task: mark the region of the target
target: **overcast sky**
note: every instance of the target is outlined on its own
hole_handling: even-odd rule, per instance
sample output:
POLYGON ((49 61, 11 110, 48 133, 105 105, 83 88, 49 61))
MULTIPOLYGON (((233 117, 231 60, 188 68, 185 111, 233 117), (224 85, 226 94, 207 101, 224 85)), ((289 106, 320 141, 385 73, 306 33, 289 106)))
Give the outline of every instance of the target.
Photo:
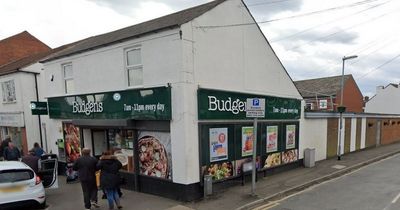
MULTIPOLYGON (((364 95, 371 96, 375 94, 376 86, 400 82, 400 41, 399 36, 400 0, 247 0, 245 1, 264 33, 293 80, 298 80, 338 75, 342 74, 342 56, 358 55, 358 59, 346 60, 345 74, 352 74, 364 95)), ((50 46, 55 47, 73 42, 88 37, 108 32, 158 17, 207 2, 207 0, 42 0, 38 1, 22 0, 0 0, 0 40, 26 30, 50 46)))

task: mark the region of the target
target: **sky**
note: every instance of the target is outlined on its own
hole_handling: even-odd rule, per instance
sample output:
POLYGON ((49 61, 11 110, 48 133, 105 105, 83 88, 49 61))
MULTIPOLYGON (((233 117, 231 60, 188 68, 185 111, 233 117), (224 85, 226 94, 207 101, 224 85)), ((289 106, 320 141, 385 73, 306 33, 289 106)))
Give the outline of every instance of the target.
MULTIPOLYGON (((357 54, 358 58, 345 61, 345 74, 352 74, 363 94, 370 97, 374 95, 377 86, 385 86, 391 83, 400 84, 400 38, 400 28, 398 24, 400 17, 400 1, 396 0, 244 0, 247 6, 289 74, 294 81, 322 77, 341 75, 342 69, 342 57, 357 54)), ((194 6, 208 2, 208 0, 42 0, 38 1, 22 0, 0 0, 0 40, 21 32, 25 30, 53 48, 92 36, 112 31, 194 6)))

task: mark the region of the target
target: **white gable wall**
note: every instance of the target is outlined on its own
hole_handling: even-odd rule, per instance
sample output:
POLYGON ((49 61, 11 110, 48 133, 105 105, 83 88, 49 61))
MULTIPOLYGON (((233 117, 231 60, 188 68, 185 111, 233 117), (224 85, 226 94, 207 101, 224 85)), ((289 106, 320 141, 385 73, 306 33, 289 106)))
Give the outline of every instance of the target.
POLYGON ((182 154, 183 158, 174 157, 174 169, 180 170, 180 174, 174 173, 174 181, 186 184, 199 181, 199 153, 197 107, 197 87, 252 93, 275 96, 296 98, 302 99, 290 78, 271 49, 261 32, 255 24, 247 26, 232 27, 213 29, 202 29, 197 26, 218 25, 224 25, 236 23, 249 23, 254 21, 240 0, 229 0, 192 21, 182 25, 183 38, 182 42, 183 52, 183 63, 180 77, 183 82, 178 89, 179 93, 175 92, 182 103, 173 109, 174 116, 178 116, 171 124, 172 131, 181 129, 181 134, 171 137, 181 143, 172 147, 172 154, 182 154))
POLYGON ((372 98, 366 103, 365 108, 365 112, 370 113, 392 114, 400 114, 400 88, 397 88, 391 85, 390 85, 384 89, 379 89, 374 97, 372 98))

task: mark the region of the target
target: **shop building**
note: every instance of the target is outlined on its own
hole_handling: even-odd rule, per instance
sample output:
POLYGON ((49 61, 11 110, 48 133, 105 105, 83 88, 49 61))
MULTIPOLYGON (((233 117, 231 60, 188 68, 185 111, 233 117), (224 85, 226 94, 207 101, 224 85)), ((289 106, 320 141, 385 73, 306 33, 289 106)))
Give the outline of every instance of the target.
MULTIPOLYGON (((296 86, 300 92, 306 103, 306 111, 336 111, 338 106, 342 103, 340 102, 341 96, 341 84, 342 76, 335 76, 331 77, 318 78, 298 81, 294 81, 296 86)), ((346 111, 358 113, 363 112, 364 103, 362 94, 359 88, 352 75, 344 75, 343 98, 343 105, 346 106, 346 111)))
POLYGON ((50 53, 50 48, 46 45, 25 31, 21 33, 0 41, 0 83, 1 87, 0 120, 0 140, 4 140, 8 136, 25 155, 29 149, 33 147, 34 142, 43 143, 44 138, 41 134, 41 122, 38 116, 33 116, 30 107, 30 102, 39 100, 42 86, 40 85, 42 69, 42 64, 37 62, 50 53))
POLYGON ((238 176, 239 167, 252 153, 252 120, 245 118, 246 99, 250 97, 264 98, 266 102, 266 118, 260 119, 258 136, 260 140, 258 149, 259 171, 283 165, 298 164, 298 160, 302 158, 299 119, 301 115, 301 96, 244 3, 239 0, 218 0, 122 29, 83 40, 43 60, 46 77, 46 97, 48 101, 49 115, 47 134, 51 149, 59 152, 60 161, 71 162, 78 157, 81 147, 91 147, 94 156, 99 156, 104 150, 112 149, 124 165, 122 173, 127 182, 127 188, 180 200, 192 200, 203 196, 201 182, 205 173, 212 173, 216 182, 221 182, 238 176), (228 25, 245 23, 237 28, 228 25))

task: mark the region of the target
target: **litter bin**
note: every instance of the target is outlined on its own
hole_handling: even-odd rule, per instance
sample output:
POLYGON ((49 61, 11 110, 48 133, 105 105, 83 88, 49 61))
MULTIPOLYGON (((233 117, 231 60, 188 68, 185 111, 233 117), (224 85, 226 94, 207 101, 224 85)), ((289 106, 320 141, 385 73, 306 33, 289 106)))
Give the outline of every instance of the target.
POLYGON ((314 167, 315 165, 315 149, 313 148, 306 148, 304 152, 304 166, 308 168, 314 167))
POLYGON ((212 194, 212 175, 205 175, 204 178, 204 197, 208 197, 207 196, 212 194))

